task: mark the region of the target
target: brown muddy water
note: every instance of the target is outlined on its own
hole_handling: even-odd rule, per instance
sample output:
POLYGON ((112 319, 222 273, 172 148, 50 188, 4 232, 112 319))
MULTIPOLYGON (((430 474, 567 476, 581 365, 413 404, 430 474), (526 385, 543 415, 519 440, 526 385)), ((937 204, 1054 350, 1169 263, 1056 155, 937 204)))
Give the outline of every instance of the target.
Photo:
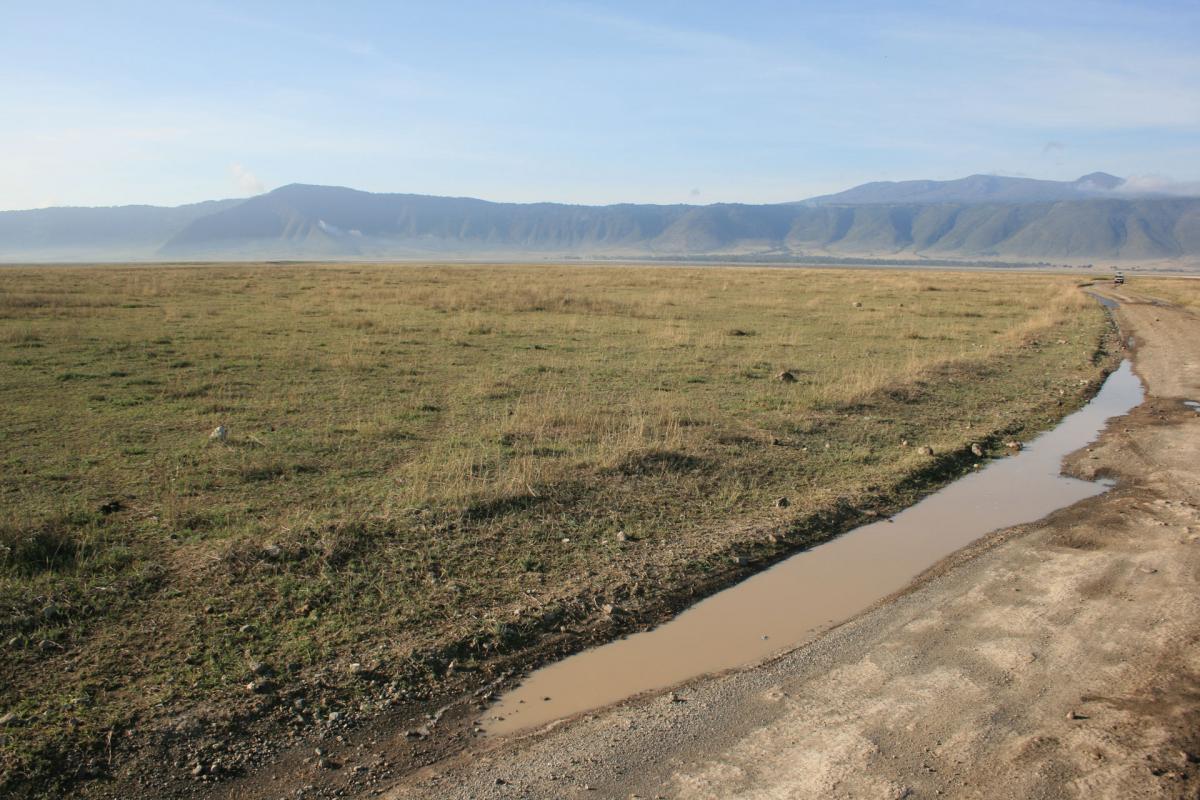
POLYGON ((1127 360, 1107 379, 1094 399, 1013 456, 996 459, 891 518, 870 524, 782 561, 773 567, 700 602, 663 625, 578 654, 536 671, 487 710, 480 724, 487 735, 501 735, 526 730, 707 674, 750 664, 803 644, 904 587, 928 567, 990 532, 1037 519, 1110 488, 1107 482, 1089 482, 1061 475, 1062 458, 1095 440, 1109 418, 1127 413, 1143 401, 1144 389, 1127 360))

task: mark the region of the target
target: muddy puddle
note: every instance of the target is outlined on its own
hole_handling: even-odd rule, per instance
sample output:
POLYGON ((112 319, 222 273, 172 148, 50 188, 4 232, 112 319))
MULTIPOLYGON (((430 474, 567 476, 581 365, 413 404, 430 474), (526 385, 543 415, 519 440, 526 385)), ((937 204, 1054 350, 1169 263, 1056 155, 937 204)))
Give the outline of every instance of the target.
POLYGON ((998 458, 892 518, 860 527, 836 539, 786 559, 771 568, 702 601, 656 629, 617 640, 538 670, 487 710, 480 724, 488 735, 513 733, 617 702, 643 692, 673 686, 694 677, 752 663, 805 642, 899 590, 925 569, 991 531, 1039 519, 1051 512, 1105 491, 1109 485, 1061 476, 1063 457, 1095 440, 1109 418, 1127 413, 1143 400, 1143 387, 1126 361, 1108 378, 1094 400, 1013 456, 998 458))

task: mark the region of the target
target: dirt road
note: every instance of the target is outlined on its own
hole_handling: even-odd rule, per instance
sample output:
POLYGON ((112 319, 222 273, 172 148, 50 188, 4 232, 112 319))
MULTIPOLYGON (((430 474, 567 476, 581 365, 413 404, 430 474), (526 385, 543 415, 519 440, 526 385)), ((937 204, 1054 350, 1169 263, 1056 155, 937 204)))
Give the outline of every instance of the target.
POLYGON ((1167 798, 1200 796, 1200 450, 1200 415, 1182 401, 1200 398, 1200 318, 1126 293, 1113 293, 1123 303, 1116 313, 1124 331, 1137 337, 1134 363, 1148 390, 1148 401, 1127 417, 1116 419, 1095 446, 1068 459, 1069 469, 1081 477, 1114 476, 1119 487, 1030 525, 1000 532, 935 567, 910 590, 805 647, 756 668, 700 680, 667 694, 645 697, 524 738, 494 741, 413 775, 384 793, 390 798, 507 797, 828 798, 974 797, 999 798, 1167 798))

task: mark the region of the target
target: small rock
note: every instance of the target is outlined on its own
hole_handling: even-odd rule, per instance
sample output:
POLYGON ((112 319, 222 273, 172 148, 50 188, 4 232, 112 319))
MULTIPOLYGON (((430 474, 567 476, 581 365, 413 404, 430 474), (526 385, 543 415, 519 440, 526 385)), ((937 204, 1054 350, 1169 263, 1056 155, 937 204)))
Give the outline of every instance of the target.
POLYGON ((935 453, 932 448, 928 446, 920 446, 917 451, 920 455, 931 456, 935 453))
POLYGON ((350 674, 356 676, 361 675, 365 671, 362 664, 357 662, 348 664, 347 670, 350 674))
POLYGON ((327 718, 329 722, 336 722, 340 720, 342 716, 341 712, 333 711, 329 713, 327 718))
POLYGON ((198 763, 192 768, 191 772, 192 776, 197 777, 204 775, 205 771, 205 765, 198 763))
POLYGON ((906 438, 900 442, 900 446, 904 448, 910 447, 909 446, 909 442, 906 438))
POLYGON ((790 502, 788 498, 782 496, 777 498, 774 504, 775 507, 780 509, 790 507, 790 502))
POLYGON ((628 541, 627 533, 621 531, 616 534, 616 540, 619 542, 624 542, 628 541))
POLYGON ((603 604, 602 609, 603 613, 607 616, 612 616, 619 613, 620 611, 619 607, 611 604, 603 604))
POLYGON ((793 383, 797 380, 794 374, 789 371, 785 370, 778 373, 775 377, 778 381, 785 383, 793 383))
POLYGON ((209 434, 209 441, 215 441, 222 442, 226 441, 228 434, 228 429, 223 425, 219 425, 209 434))
POLYGON ((1017 452, 1022 450, 1023 446, 1021 442, 1013 440, 1005 443, 1005 446, 1010 450, 1017 452))
POLYGON ((283 552, 282 548, 276 544, 272 543, 263 547, 262 552, 263 556, 268 559, 273 560, 279 559, 282 556, 283 552))
POLYGON ((859 301, 855 301, 852 303, 852 307, 857 308, 861 308, 863 304, 859 301))
POLYGON ((1089 717, 1073 710, 1067 713, 1067 719, 1074 721, 1081 720, 1085 720, 1089 717))
POLYGON ((1149 574, 1153 574, 1158 572, 1157 568, 1147 567, 1144 566, 1139 568, 1142 573, 1149 574))
POLYGON ((15 712, 8 712, 1 716, 0 717, 0 726, 6 726, 14 722, 17 718, 15 712))
POLYGON ((985 454, 982 448, 978 443, 972 443, 970 447, 971 453, 977 457, 981 457, 985 454))

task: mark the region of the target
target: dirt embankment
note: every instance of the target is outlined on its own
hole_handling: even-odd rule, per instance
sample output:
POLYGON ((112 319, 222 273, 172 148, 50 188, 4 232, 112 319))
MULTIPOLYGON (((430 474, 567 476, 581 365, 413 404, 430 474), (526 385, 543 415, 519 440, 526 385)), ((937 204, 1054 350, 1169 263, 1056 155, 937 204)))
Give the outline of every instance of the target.
POLYGON ((809 645, 759 667, 693 682, 671 695, 648 696, 521 739, 495 741, 412 775, 386 792, 388 797, 668 797, 672 798, 881 797, 1200 797, 1200 486, 1200 415, 1182 401, 1200 399, 1200 318, 1125 292, 1117 315, 1125 332, 1136 336, 1135 367, 1147 385, 1149 399, 1129 416, 1115 420, 1096 445, 1069 458, 1069 468, 1081 477, 1116 476, 1118 488, 1030 525, 998 533, 933 569, 911 590, 809 645))

